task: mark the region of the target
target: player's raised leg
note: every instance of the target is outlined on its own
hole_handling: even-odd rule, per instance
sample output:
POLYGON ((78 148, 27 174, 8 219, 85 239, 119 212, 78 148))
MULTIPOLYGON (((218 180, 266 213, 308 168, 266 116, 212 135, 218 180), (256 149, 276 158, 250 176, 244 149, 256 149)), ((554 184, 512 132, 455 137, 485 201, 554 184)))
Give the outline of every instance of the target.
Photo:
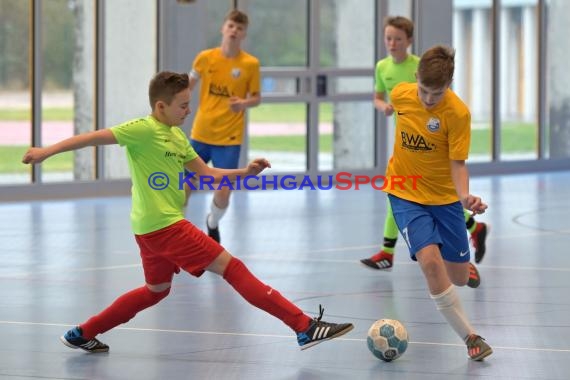
POLYGON ((281 320, 297 334, 297 341, 302 350, 323 342, 343 335, 352 330, 354 326, 350 323, 333 323, 322 321, 324 309, 320 307, 318 317, 312 319, 275 289, 265 284, 252 274, 241 260, 232 256, 224 250, 207 269, 222 276, 241 296, 251 304, 281 320))

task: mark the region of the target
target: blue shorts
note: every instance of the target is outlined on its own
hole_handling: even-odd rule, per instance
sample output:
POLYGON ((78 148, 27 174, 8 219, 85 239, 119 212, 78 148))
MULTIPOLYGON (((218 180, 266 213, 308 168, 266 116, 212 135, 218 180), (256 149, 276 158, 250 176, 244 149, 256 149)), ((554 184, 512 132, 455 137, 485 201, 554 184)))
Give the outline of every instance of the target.
POLYGON ((431 244, 437 244, 440 248, 443 259, 450 262, 468 262, 470 258, 470 252, 465 225, 463 208, 460 202, 434 206, 418 204, 389 194, 388 196, 396 223, 409 248, 411 259, 416 260, 415 254, 423 248, 431 244))
POLYGON ((192 139, 189 141, 196 152, 205 163, 212 161, 213 166, 217 168, 230 169, 234 169, 238 168, 241 146, 242 145, 214 145, 203 143, 192 139))

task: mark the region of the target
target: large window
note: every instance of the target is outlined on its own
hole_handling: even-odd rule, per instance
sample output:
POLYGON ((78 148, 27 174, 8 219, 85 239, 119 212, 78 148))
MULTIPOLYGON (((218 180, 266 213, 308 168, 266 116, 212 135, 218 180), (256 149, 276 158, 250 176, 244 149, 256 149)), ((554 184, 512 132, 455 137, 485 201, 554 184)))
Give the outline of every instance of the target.
POLYGON ((472 126, 471 161, 491 161, 494 140, 493 128, 497 129, 500 143, 496 145, 499 151, 498 159, 502 161, 531 160, 538 158, 539 146, 538 102, 539 80, 538 74, 539 54, 539 9, 537 0, 527 0, 500 2, 497 8, 498 27, 496 31, 489 25, 493 25, 493 2, 482 2, 467 0, 454 0, 453 43, 456 50, 456 71, 453 88, 468 105, 472 114, 472 126), (498 56, 493 59, 493 40, 499 43, 498 56), (493 92, 493 76, 499 79, 493 92), (493 111, 496 115, 496 125, 492 125, 493 111))
POLYGON ((492 78, 492 36, 490 27, 491 17, 491 9, 488 3, 482 3, 474 1, 455 0, 453 16, 453 45, 456 50, 456 68, 453 85, 453 89, 469 107, 472 115, 472 135, 470 153, 470 161, 491 161, 491 112, 492 102, 491 98, 492 78))
POLYGON ((550 158, 570 158, 570 74, 567 63, 570 58, 570 39, 566 37, 570 35, 570 23, 568 23, 568 14, 570 14, 570 2, 562 0, 548 0, 547 4, 546 23, 547 27, 546 34, 548 39, 547 48, 547 65, 546 69, 547 97, 547 129, 545 135, 547 144, 546 150, 550 158))
POLYGON ((258 57, 264 67, 298 67, 307 65, 308 47, 308 13, 307 0, 270 1, 264 0, 247 0, 243 4, 250 18, 251 25, 245 43, 246 49, 258 57))
MULTIPOLYGON (((304 103, 270 103, 261 105, 251 110, 249 114, 249 160, 259 157, 267 157, 272 162, 273 171, 284 172, 302 172, 306 170, 307 132, 306 126, 307 108, 304 103)), ((267 173, 272 172, 268 169, 267 173)))
MULTIPOLYGON (((2 196, 32 182, 68 184, 81 181, 127 179, 129 175, 124 150, 117 146, 84 149, 51 158, 35 170, 19 161, 33 140, 44 146, 76 134, 111 126, 149 113, 147 90, 149 80, 158 69, 188 70, 196 53, 205 48, 219 46, 223 17, 234 5, 248 13, 251 23, 243 48, 260 59, 262 67, 262 105, 248 112, 249 129, 243 155, 269 155, 278 171, 314 174, 344 169, 381 171, 393 132, 372 106, 374 62, 383 57, 382 25, 385 15, 403 15, 415 19, 417 30, 428 25, 427 31, 444 31, 449 38, 449 23, 427 23, 422 1, 402 0, 247 0, 186 2, 125 0, 0 0, 0 186, 5 186, 2 196)), ((472 139, 470 161, 485 169, 519 167, 538 158, 537 168, 560 167, 570 155, 570 81, 567 67, 570 49, 568 16, 570 3, 563 0, 452 0, 430 2, 430 10, 452 11, 452 43, 456 51, 456 70, 452 89, 468 104, 472 115, 472 139)), ((189 132, 192 116, 183 127, 189 132)), ((417 44, 412 50, 421 56, 417 44)))
MULTIPOLYGON (((76 134, 93 130, 94 110, 94 29, 93 0, 76 1, 60 0, 41 1, 41 25, 42 35, 40 59, 42 63, 41 102, 41 140, 42 146, 47 146, 76 134)), ((59 182, 79 180, 91 180, 95 179, 94 148, 88 148, 77 151, 63 153, 47 160, 42 166, 42 182, 59 182)))
POLYGON ((536 0, 529 1, 511 2, 501 7, 500 14, 501 72, 500 93, 501 141, 501 160, 537 159, 538 150, 538 105, 537 100, 538 84, 537 80, 538 48, 538 9, 536 0))
POLYGON ((266 0, 237 1, 249 15, 251 22, 246 45, 248 50, 259 58, 263 68, 262 105, 249 111, 249 158, 261 154, 271 157, 276 171, 302 172, 309 171, 312 175, 318 171, 339 170, 343 168, 360 169, 372 169, 375 163, 374 138, 374 114, 371 95, 373 86, 372 74, 375 57, 375 2, 371 0, 326 0, 315 2, 304 0, 277 2, 266 0))
MULTIPOLYGON (((248 160, 262 156, 267 157, 271 160, 273 169, 266 172, 304 172, 307 168, 308 137, 307 120, 309 116, 307 104, 294 98, 306 91, 306 83, 295 74, 278 76, 264 73, 262 77, 262 105, 249 111, 248 126, 248 160), (271 98, 287 99, 287 101, 278 101, 272 102, 271 98)), ((285 2, 277 2, 265 0, 248 0, 243 4, 250 18, 251 23, 245 43, 245 48, 259 59, 262 66, 282 73, 292 69, 299 72, 307 66, 308 62, 309 31, 308 26, 308 0, 292 0, 285 2)))
MULTIPOLYGON (((32 143, 32 107, 30 53, 33 49, 30 20, 34 19, 40 31, 36 49, 40 66, 36 72, 40 73, 41 109, 38 113, 40 117, 39 144, 46 146, 78 133, 93 129, 94 56, 93 13, 93 0, 76 1, 58 0, 38 2, 37 18, 31 18, 31 1, 0 0, 0 80, 0 171, 0 184, 31 182, 30 167, 21 163, 21 156, 32 143)), ((74 153, 65 153, 49 159, 42 166, 40 182, 59 182, 77 180, 90 180, 94 178, 94 149, 87 149, 74 153)))
POLYGON ((29 75, 29 49, 22 48, 28 46, 30 37, 29 12, 29 2, 17 0, 0 0, 0 185, 9 184, 26 183, 30 181, 30 169, 19 161, 31 141, 31 101, 29 75))

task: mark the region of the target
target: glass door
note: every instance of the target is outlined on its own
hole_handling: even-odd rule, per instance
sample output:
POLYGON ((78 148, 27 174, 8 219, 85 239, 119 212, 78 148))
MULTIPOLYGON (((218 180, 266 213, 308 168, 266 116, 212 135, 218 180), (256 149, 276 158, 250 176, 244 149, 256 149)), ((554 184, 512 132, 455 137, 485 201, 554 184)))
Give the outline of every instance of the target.
POLYGON ((314 174, 349 169, 371 169, 375 168, 375 112, 372 104, 373 72, 377 42, 376 0, 289 0, 285 3, 266 0, 242 0, 237 2, 237 7, 248 13, 250 21, 245 50, 258 57, 262 66, 262 103, 248 112, 248 159, 263 156, 272 160, 273 173, 278 172, 314 174))

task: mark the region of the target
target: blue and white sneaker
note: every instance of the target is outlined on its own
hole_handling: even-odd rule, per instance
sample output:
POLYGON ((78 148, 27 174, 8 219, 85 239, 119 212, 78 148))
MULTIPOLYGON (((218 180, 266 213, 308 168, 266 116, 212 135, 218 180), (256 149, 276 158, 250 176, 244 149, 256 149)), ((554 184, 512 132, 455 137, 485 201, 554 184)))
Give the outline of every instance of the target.
POLYGON ((70 330, 64 335, 60 337, 61 342, 67 346, 74 349, 80 348, 90 353, 100 353, 109 351, 109 346, 105 344, 94 338, 89 340, 83 338, 81 328, 78 326, 70 330))
POLYGON ((325 341, 339 337, 351 331, 354 327, 352 323, 346 323, 338 324, 321 321, 324 311, 321 305, 319 305, 319 316, 312 320, 307 330, 303 332, 297 333, 297 339, 301 350, 304 350, 325 341))

